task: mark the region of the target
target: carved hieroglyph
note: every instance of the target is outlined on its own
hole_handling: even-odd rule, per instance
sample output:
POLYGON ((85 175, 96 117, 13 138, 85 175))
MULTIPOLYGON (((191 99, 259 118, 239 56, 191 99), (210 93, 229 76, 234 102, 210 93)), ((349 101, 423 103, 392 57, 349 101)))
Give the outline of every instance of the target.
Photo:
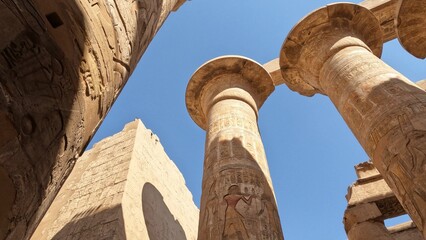
POLYGON ((141 0, 135 1, 95 0, 59 0, 55 1, 35 0, 1 0, 0 5, 0 146, 0 178, 5 180, 0 183, 6 199, 6 205, 0 213, 0 238, 21 239, 28 238, 72 168, 75 160, 81 153, 112 105, 147 46, 171 10, 181 5, 183 1, 173 0, 141 0))
POLYGON ((377 20, 371 12, 360 6, 352 4, 334 4, 320 9, 304 18, 290 33, 282 48, 280 59, 280 64, 284 80, 291 89, 308 96, 318 93, 328 95, 360 143, 408 213, 426 237, 426 92, 379 59, 382 48, 382 33, 377 20))
POLYGON ((271 77, 260 65, 249 59, 236 56, 224 56, 207 62, 194 73, 187 87, 186 98, 187 108, 193 120, 203 129, 207 132, 206 141, 198 240, 232 239, 283 239, 282 232, 266 158, 257 123, 258 111, 264 102, 274 89, 271 77))

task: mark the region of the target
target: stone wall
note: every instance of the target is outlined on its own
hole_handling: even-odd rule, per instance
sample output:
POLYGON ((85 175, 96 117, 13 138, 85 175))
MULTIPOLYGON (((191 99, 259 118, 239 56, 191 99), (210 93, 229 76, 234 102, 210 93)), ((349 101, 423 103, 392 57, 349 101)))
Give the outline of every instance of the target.
POLYGON ((101 141, 77 160, 76 165, 38 227, 31 239, 37 240, 46 239, 137 239, 165 240, 170 239, 182 240, 187 239, 196 239, 198 222, 198 210, 192 200, 192 195, 186 187, 183 176, 173 162, 169 159, 159 141, 158 137, 145 127, 139 119, 125 126, 123 131, 101 141))

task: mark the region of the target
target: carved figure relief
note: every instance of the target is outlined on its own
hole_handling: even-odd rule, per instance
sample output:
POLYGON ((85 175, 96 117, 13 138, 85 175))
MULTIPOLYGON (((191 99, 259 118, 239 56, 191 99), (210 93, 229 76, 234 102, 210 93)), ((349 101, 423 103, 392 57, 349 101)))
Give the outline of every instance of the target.
POLYGON ((418 129, 415 128, 409 117, 405 114, 398 115, 399 129, 399 133, 403 135, 404 143, 394 143, 389 145, 388 152, 395 156, 389 159, 391 160, 384 164, 388 166, 387 171, 388 178, 391 183, 403 198, 403 203, 409 210, 411 217, 418 223, 422 223, 420 227, 425 228, 425 220, 421 217, 426 215, 426 190, 424 183, 426 180, 426 143, 422 143, 426 136, 426 132, 423 126, 417 126, 418 129))
POLYGON ((241 201, 250 206, 252 202, 252 195, 247 196, 242 194, 238 185, 231 185, 228 190, 228 194, 226 194, 222 199, 226 202, 225 219, 224 228, 222 236, 223 236, 223 239, 233 239, 244 240, 249 239, 248 233, 244 223, 244 217, 237 209, 237 204, 241 201))

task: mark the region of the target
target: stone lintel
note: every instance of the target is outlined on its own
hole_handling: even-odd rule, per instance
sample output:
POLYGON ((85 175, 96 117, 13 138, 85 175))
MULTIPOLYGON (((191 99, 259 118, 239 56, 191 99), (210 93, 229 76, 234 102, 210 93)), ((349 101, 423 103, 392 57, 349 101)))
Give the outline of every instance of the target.
POLYGON ((396 240, 421 240, 425 239, 423 238, 421 233, 414 223, 410 221, 389 227, 388 230, 396 240))
POLYGON ((386 42, 392 40, 396 37, 396 32, 395 23, 398 1, 399 0, 364 0, 358 4, 372 11, 378 20, 380 24, 383 34, 383 41, 386 42))
POLYGON ((392 196, 377 200, 376 199, 375 203, 381 212, 383 216, 379 219, 383 220, 392 218, 400 216, 406 214, 405 210, 401 205, 399 201, 396 197, 397 196, 392 196))
POLYGON ((406 229, 416 228, 416 226, 412 221, 408 221, 408 222, 401 223, 394 226, 389 227, 388 230, 392 233, 403 231, 408 230, 406 229))
POLYGON ((372 202, 360 203, 356 205, 349 205, 345 211, 344 216, 344 224, 347 232, 354 224, 363 222, 368 221, 384 221, 384 220, 400 216, 406 214, 406 212, 401 205, 395 196, 385 198, 372 202))
POLYGON ((378 179, 378 180, 361 184, 357 182, 350 187, 348 193, 346 197, 348 201, 348 206, 356 205, 361 203, 374 202, 385 198, 394 197, 394 195, 392 191, 384 180, 385 179, 378 179))
POLYGON ((268 72, 271 75, 272 79, 273 82, 275 86, 282 84, 284 82, 282 76, 280 68, 279 59, 280 58, 276 58, 264 64, 263 65, 263 66, 268 72))
POLYGON ((258 63, 248 58, 240 56, 235 56, 229 55, 216 58, 209 61, 202 65, 192 76, 188 84, 186 92, 186 106, 191 117, 197 125, 206 131, 207 125, 207 108, 216 102, 225 99, 238 99, 246 102, 254 108, 256 113, 267 98, 274 90, 274 85, 271 77, 267 71, 258 63), (219 94, 230 88, 237 89, 241 89, 245 92, 238 92, 232 91, 219 95, 219 94))
POLYGON ((366 161, 368 162, 363 162, 358 164, 354 166, 358 180, 374 178, 378 176, 381 178, 380 174, 371 161, 366 161))
POLYGON ((343 224, 344 222, 345 229, 347 233, 352 227, 355 224, 379 218, 382 216, 381 212, 375 203, 363 203, 365 204, 361 204, 354 206, 350 207, 345 210, 343 224))
POLYGON ((322 93, 318 78, 321 69, 325 61, 334 54, 347 47, 354 46, 363 47, 370 51, 377 56, 381 55, 383 40, 379 22, 369 9, 350 3, 337 3, 320 8, 307 16, 298 23, 291 31, 284 42, 280 55, 280 65, 283 79, 289 88, 303 95, 311 96, 317 93, 322 93))

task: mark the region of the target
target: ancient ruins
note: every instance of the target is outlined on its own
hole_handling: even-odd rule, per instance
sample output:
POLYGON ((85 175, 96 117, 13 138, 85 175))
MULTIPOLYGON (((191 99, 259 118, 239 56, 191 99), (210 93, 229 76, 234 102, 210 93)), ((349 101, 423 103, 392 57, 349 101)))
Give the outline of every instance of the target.
POLYGON ((129 78, 147 47, 170 13, 177 10, 186 0, 141 0, 129 1, 107 0, 59 0, 55 1, 29 0, 1 0, 0 5, 0 170, 0 184, 3 194, 0 204, 0 239, 224 239, 284 239, 265 152, 258 128, 259 109, 278 85, 285 84, 292 90, 306 96, 321 94, 328 96, 371 160, 355 166, 358 178, 347 194, 348 206, 342 218, 349 240, 375 239, 398 240, 426 239, 426 100, 425 83, 414 83, 380 59, 384 42, 397 38, 402 46, 416 58, 426 59, 426 0, 366 0, 358 4, 340 3, 327 5, 309 14, 296 24, 284 41, 279 57, 262 66, 253 60, 239 56, 223 56, 207 62, 197 70, 189 81, 186 93, 187 109, 194 122, 206 132, 203 181, 200 211, 196 206, 180 172, 164 151, 157 137, 138 120, 126 125, 123 131, 96 144, 94 148, 85 152, 87 146, 129 78), (383 220, 408 213, 413 222, 386 228, 383 220))
POLYGON ((264 150, 257 124, 258 112, 263 103, 274 90, 272 79, 267 71, 259 64, 249 59, 236 56, 224 56, 210 61, 200 67, 192 77, 187 87, 186 100, 188 111, 195 123, 206 131, 206 144, 200 213, 198 239, 214 240, 221 236, 225 239, 283 239, 274 193, 264 150), (226 205, 220 203, 226 200, 226 205), (243 211, 246 207, 250 211, 243 211))

